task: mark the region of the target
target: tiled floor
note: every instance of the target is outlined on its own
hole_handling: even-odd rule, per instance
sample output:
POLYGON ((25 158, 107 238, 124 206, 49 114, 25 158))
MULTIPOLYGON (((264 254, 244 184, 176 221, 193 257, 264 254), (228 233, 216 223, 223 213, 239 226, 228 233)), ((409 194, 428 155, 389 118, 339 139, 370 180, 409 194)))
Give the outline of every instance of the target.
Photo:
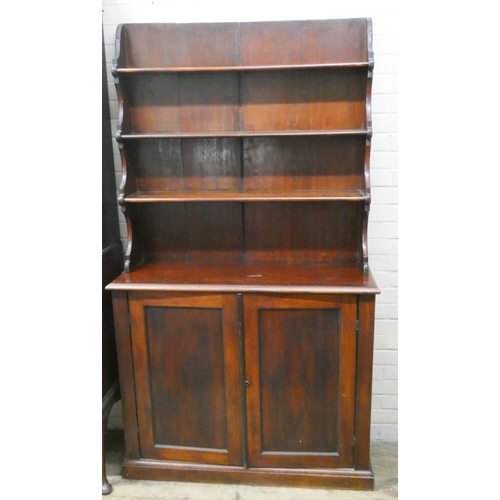
POLYGON ((239 485, 222 485, 129 480, 122 478, 120 470, 124 450, 123 433, 118 430, 109 430, 107 434, 106 458, 107 476, 114 490, 104 498, 126 500, 152 500, 156 499, 173 500, 391 500, 398 497, 398 474, 397 443, 379 442, 372 443, 371 452, 372 467, 375 475, 375 491, 353 491, 295 488, 243 486, 239 485))

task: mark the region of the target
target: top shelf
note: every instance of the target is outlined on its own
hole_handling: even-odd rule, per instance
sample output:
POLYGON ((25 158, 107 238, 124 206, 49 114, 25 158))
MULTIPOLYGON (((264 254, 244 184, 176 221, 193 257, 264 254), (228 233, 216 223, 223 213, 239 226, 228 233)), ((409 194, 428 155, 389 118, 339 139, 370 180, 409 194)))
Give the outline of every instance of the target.
POLYGON ((113 66, 114 75, 133 73, 147 73, 275 70, 292 69, 373 67, 372 30, 370 18, 352 19, 226 23, 134 23, 118 25, 116 37, 116 56, 113 66))

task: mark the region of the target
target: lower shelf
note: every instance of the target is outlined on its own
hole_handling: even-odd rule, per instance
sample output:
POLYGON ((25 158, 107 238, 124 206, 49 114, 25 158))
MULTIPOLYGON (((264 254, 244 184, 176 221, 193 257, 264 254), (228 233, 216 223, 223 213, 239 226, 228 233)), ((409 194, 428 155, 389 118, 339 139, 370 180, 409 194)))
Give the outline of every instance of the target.
POLYGON ((220 202, 227 201, 250 201, 258 202, 265 201, 286 201, 290 200, 297 201, 323 201, 327 200, 334 201, 365 201, 367 197, 361 189, 341 190, 298 190, 276 191, 264 190, 226 191, 206 190, 188 191, 190 190, 154 192, 155 191, 137 192, 124 198, 127 203, 143 203, 199 201, 205 202, 208 201, 220 202))
POLYGON ((122 472, 124 478, 133 479, 173 481, 213 483, 300 487, 366 490, 374 490, 374 476, 372 470, 336 469, 327 470, 323 469, 277 469, 249 468, 230 466, 220 466, 180 463, 168 463, 159 461, 135 459, 125 459, 123 463, 122 472))

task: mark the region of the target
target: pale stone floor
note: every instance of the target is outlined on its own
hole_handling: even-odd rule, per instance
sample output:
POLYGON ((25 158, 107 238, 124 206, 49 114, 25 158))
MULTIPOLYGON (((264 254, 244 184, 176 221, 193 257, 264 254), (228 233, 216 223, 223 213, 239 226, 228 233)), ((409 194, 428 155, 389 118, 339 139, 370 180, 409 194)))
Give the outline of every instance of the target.
POLYGON ((174 500, 392 500, 398 497, 398 446, 396 442, 373 442, 371 448, 371 456, 372 466, 375 476, 375 491, 362 491, 298 488, 248 486, 236 485, 222 485, 157 481, 133 480, 123 479, 121 475, 121 463, 123 456, 123 433, 119 430, 108 430, 107 436, 106 457, 107 476, 114 489, 109 495, 101 497, 111 500, 114 498, 122 500, 151 500, 155 499, 174 500))

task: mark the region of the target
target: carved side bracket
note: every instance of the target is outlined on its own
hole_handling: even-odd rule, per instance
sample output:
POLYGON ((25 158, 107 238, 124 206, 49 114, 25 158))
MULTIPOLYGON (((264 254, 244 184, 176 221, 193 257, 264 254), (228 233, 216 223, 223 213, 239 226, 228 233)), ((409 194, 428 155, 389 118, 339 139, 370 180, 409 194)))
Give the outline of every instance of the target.
POLYGON ((124 272, 129 273, 131 269, 132 242, 132 226, 130 218, 125 206, 122 206, 122 211, 125 215, 127 231, 127 244, 125 253, 124 272))
POLYGON ((370 160, 371 150, 371 141, 373 133, 372 122, 372 111, 371 100, 374 64, 373 41, 373 34, 372 21, 369 17, 367 20, 367 47, 368 67, 366 91, 366 124, 367 132, 365 150, 364 177, 365 183, 365 213, 363 219, 362 244, 363 254, 363 263, 364 273, 368 272, 368 223, 371 200, 370 160))

